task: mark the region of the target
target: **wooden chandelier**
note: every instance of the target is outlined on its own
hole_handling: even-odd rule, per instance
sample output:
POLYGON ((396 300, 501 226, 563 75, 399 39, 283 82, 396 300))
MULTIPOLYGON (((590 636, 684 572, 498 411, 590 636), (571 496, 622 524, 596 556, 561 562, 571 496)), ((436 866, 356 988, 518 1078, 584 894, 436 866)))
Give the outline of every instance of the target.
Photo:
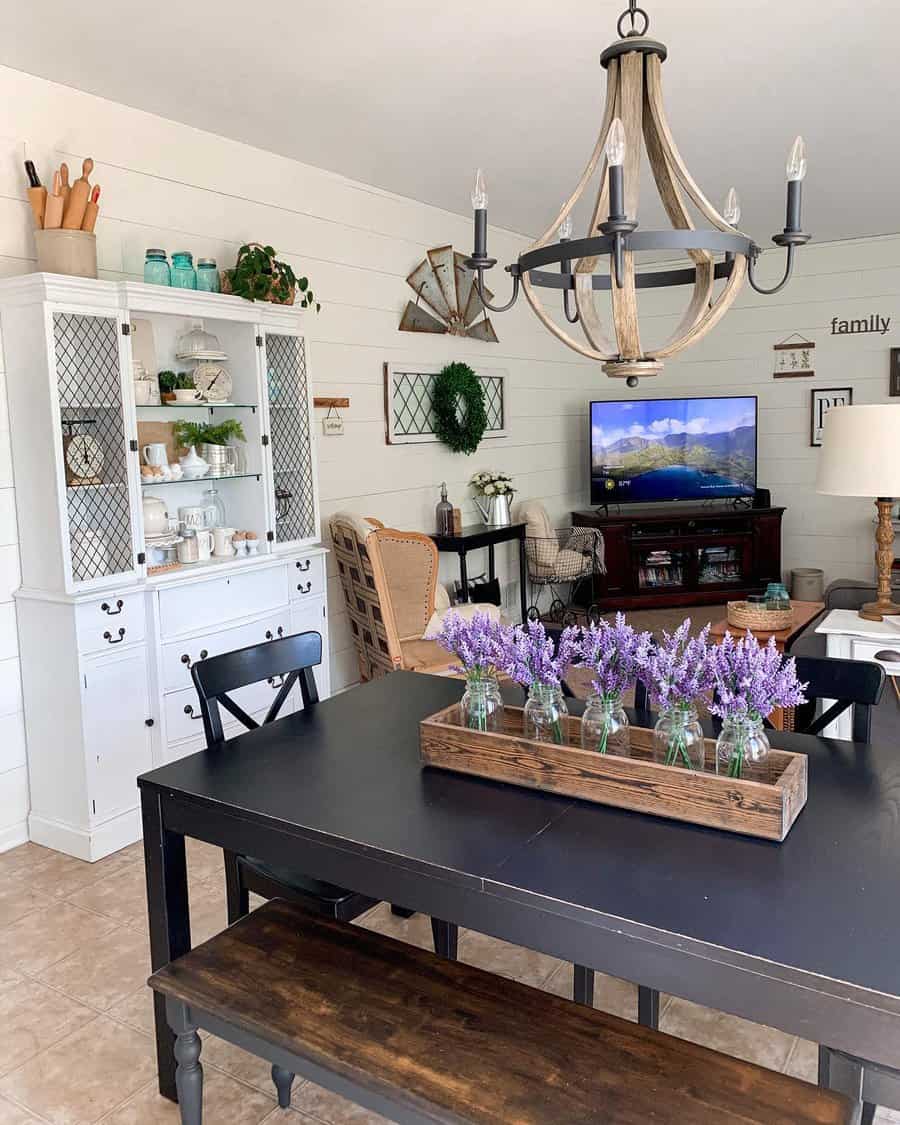
POLYGON ((520 284, 531 306, 546 328, 579 354, 601 362, 606 375, 625 378, 632 387, 640 377, 659 374, 665 360, 702 339, 727 313, 747 278, 757 292, 775 293, 790 280, 796 247, 810 240, 800 227, 801 184, 806 172, 805 146, 798 136, 788 158, 786 226, 772 241, 787 250, 783 279, 768 290, 757 285, 753 271, 761 248, 736 227, 741 213, 734 188, 729 193, 723 215, 710 203, 681 158, 664 113, 660 72, 668 51, 662 43, 647 37, 650 17, 632 0, 618 22, 619 38, 602 53, 601 63, 608 71, 606 106, 597 142, 577 187, 546 231, 507 269, 513 279, 512 298, 503 306, 492 305, 484 286, 484 272, 497 264, 487 253, 487 197, 480 168, 472 196, 475 221, 475 248, 465 267, 476 272, 475 284, 484 305, 493 312, 504 312, 518 299, 520 284), (640 329, 636 292, 642 288, 690 284, 693 290, 686 311, 671 337, 657 346, 645 344, 640 329), (672 229, 640 232, 637 222, 642 143, 646 150, 656 187, 672 229), (690 268, 637 273, 635 252, 683 250, 691 260, 690 268), (572 212, 599 174, 599 183, 585 238, 571 240, 572 212), (581 325, 583 341, 551 317, 539 290, 561 289, 566 323, 581 325), (597 291, 611 291, 612 325, 605 325, 597 301, 597 291), (696 229, 685 201, 685 195, 711 228, 696 229), (559 273, 538 268, 549 264, 559 265, 559 273), (597 272, 601 263, 608 263, 608 272, 597 272), (631 20, 630 31, 623 33, 624 21, 631 20), (714 282, 726 281, 717 294, 714 282))

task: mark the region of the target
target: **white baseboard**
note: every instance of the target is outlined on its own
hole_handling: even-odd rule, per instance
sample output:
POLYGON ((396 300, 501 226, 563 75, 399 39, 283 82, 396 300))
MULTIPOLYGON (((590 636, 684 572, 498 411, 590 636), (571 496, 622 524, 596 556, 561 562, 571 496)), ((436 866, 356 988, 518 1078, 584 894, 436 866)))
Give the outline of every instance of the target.
POLYGON ((0 829, 0 853, 4 852, 20 845, 28 841, 29 837, 27 820, 22 821, 0 829))
POLYGON ((37 815, 33 813, 29 815, 28 826, 31 840, 36 843, 90 862, 99 860, 143 838, 140 809, 135 807, 91 829, 87 830, 37 815))

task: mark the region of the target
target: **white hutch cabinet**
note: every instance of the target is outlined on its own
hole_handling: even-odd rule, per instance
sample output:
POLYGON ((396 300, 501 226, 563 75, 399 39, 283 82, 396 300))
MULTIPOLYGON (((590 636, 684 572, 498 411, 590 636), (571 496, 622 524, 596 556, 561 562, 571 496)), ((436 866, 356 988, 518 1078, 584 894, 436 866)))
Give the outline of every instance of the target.
MULTIPOLYGON (((194 660, 311 628, 323 634, 323 664, 315 671, 320 695, 329 694, 324 550, 319 543, 319 519, 308 365, 298 310, 231 297, 150 286, 37 274, 0 281, 0 302, 23 582, 16 595, 31 790, 30 839, 87 860, 96 860, 141 837, 136 776, 154 766, 201 749, 205 744, 189 668, 194 660), (141 482, 137 422, 239 418, 247 438, 237 472, 215 480, 230 526, 258 532, 260 555, 196 563, 165 573, 148 575, 140 500, 145 490, 164 500, 172 517, 182 505, 198 504, 211 479, 141 482), (151 323, 159 370, 186 366, 175 358, 175 339, 197 322, 218 337, 228 357, 234 388, 228 404, 135 406, 132 379, 132 318, 151 323), (70 433, 90 433, 89 466, 74 480, 63 453, 70 433)), ((247 713, 261 717, 272 699, 273 686, 264 681, 235 694, 247 713)), ((298 693, 286 708, 302 706, 298 693)))

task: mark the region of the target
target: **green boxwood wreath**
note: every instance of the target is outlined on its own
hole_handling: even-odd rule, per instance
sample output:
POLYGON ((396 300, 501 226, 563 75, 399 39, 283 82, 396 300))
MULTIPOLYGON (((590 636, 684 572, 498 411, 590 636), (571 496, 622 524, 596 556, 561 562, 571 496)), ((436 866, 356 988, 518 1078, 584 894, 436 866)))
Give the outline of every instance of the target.
POLYGON ((475 373, 466 363, 454 362, 445 366, 436 378, 433 388, 434 430, 437 437, 453 451, 471 454, 476 451, 487 427, 487 417, 483 387, 475 373), (463 407, 461 415, 459 409, 460 403, 463 407))

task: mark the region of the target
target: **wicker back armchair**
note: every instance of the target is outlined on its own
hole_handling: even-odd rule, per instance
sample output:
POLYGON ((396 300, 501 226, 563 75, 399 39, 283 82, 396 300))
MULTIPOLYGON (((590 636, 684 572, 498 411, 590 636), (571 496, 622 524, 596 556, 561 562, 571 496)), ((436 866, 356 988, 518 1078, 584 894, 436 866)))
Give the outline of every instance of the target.
POLYGON ((438 552, 432 540, 424 534, 385 528, 378 520, 363 520, 348 513, 337 513, 329 521, 332 543, 358 659, 361 679, 366 681, 399 669, 428 672, 444 672, 454 661, 435 641, 422 639, 434 613, 438 566, 438 552))

